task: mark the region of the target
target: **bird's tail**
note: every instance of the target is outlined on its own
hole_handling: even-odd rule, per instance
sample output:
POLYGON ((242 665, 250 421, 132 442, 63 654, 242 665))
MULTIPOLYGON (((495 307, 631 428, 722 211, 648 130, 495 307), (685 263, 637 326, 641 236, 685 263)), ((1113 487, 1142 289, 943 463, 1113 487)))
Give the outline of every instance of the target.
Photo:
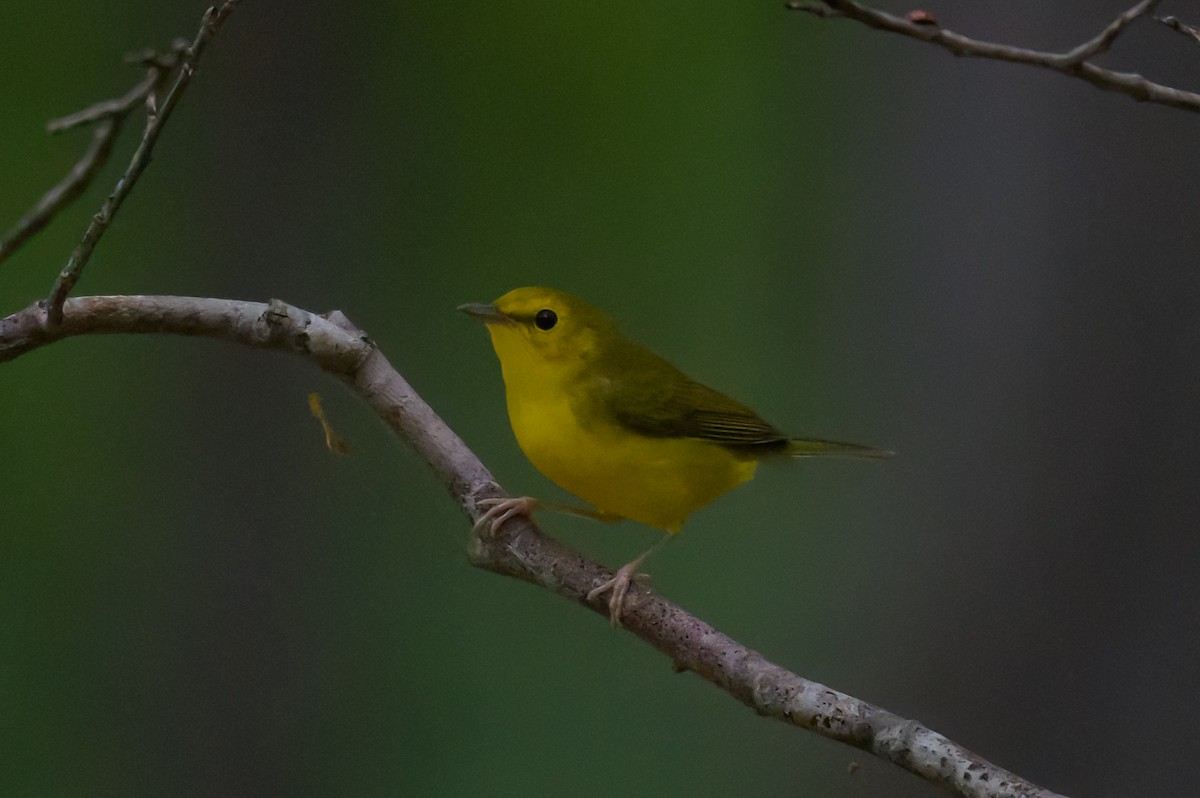
POLYGON ((797 457, 826 456, 835 456, 872 459, 885 459, 891 457, 895 452, 856 444, 816 439, 790 439, 783 452, 786 456, 797 457))

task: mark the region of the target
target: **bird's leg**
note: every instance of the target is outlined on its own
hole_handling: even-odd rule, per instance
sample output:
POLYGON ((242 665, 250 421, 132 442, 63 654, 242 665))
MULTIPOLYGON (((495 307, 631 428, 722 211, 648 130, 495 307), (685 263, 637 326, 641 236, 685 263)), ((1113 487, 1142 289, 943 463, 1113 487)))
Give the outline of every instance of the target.
POLYGON ((635 559, 618 569, 612 578, 602 583, 587 594, 587 600, 591 601, 607 592, 611 594, 609 598, 609 614, 611 623, 615 627, 621 627, 620 619, 626 595, 632 581, 637 578, 646 576, 636 574, 636 569, 649 554, 651 550, 647 550, 635 559))
POLYGON ((609 614, 611 623, 615 627, 621 627, 621 617, 627 593, 632 582, 637 581, 646 581, 649 575, 637 573, 637 569, 646 558, 664 545, 673 536, 667 536, 633 560, 619 568, 611 579, 605 581, 590 591, 586 597, 589 602, 606 593, 610 593, 609 602, 609 614))
POLYGON ((547 502, 528 496, 512 498, 488 498, 477 500, 476 506, 488 509, 478 518, 473 527, 473 532, 479 534, 484 527, 488 526, 488 534, 494 537, 504 523, 514 516, 531 517, 535 509, 544 509, 589 518, 607 523, 614 523, 623 519, 619 516, 588 508, 547 502))
POLYGON ((549 510, 565 514, 569 514, 611 524, 625 520, 622 516, 590 508, 571 505, 538 501, 536 506, 549 510))

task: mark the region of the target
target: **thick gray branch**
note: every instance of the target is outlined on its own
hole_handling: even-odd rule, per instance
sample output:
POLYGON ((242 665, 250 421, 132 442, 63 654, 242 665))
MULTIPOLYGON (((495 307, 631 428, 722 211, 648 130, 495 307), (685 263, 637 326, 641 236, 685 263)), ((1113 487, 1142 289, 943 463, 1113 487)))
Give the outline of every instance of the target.
MULTIPOLYGON (((380 351, 338 311, 321 317, 278 301, 260 303, 185 297, 121 296, 72 298, 64 304, 62 324, 51 324, 41 303, 0 320, 0 363, 42 346, 75 335, 113 333, 162 333, 214 337, 255 347, 296 352, 344 380, 393 430, 418 450, 472 522, 478 517, 477 500, 504 494, 489 471, 393 368, 380 351)), ((1053 798, 1056 794, 1036 786, 988 762, 923 725, 787 671, 639 584, 633 588, 622 619, 626 628, 669 657, 678 670, 691 670, 760 713, 873 753, 959 795, 974 798, 1053 798)), ((604 615, 608 611, 605 598, 588 603, 586 594, 613 574, 542 534, 531 522, 518 518, 507 523, 496 537, 472 537, 467 553, 473 565, 537 584, 604 615)))

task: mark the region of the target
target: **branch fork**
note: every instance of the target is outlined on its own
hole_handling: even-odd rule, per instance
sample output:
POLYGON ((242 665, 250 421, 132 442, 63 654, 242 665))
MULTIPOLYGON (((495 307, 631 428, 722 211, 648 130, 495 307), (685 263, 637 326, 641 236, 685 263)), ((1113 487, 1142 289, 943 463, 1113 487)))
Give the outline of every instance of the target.
MULTIPOLYGON (((1120 72, 1096 65, 1092 59, 1107 52, 1122 33, 1138 19, 1149 16, 1161 0, 1142 0, 1117 17, 1099 34, 1066 52, 1058 53, 1033 50, 971 38, 934 24, 927 18, 915 19, 900 17, 847 0, 793 0, 785 4, 785 8, 814 15, 823 19, 836 18, 850 19, 870 27, 937 45, 960 57, 975 57, 1037 66, 1084 80, 1099 88, 1124 94, 1138 100, 1200 113, 1200 95, 1149 81, 1139 74, 1120 72)), ((1190 32, 1182 23, 1160 21, 1185 34, 1190 32)), ((1200 42, 1200 31, 1195 31, 1194 36, 1200 42)))

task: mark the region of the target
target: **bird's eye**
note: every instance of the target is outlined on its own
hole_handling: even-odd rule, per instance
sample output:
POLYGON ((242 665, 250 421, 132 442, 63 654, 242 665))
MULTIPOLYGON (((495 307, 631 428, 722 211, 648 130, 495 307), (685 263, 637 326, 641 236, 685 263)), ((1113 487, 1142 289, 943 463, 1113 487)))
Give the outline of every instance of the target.
POLYGON ((537 327, 542 330, 550 330, 557 324, 558 318, 557 314, 553 310, 547 309, 542 309, 535 315, 534 322, 537 327))

